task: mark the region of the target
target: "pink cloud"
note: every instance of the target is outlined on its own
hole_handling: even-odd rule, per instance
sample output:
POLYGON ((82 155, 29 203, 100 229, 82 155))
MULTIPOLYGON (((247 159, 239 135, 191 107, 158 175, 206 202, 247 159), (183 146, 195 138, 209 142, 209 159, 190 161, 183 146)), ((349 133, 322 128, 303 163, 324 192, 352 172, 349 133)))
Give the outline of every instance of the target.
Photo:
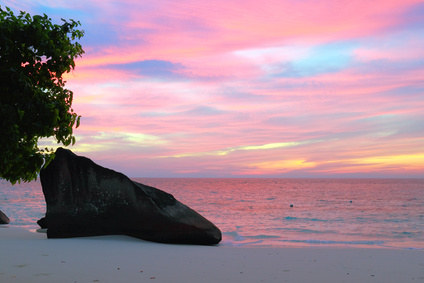
MULTIPOLYGON (((304 1, 224 1, 202 2, 193 1, 76 1, 71 4, 51 3, 51 13, 57 5, 75 12, 75 18, 81 15, 87 38, 86 53, 77 63, 76 70, 66 76, 67 87, 75 92, 74 110, 83 116, 81 126, 75 131, 78 141, 74 150, 134 176, 183 175, 226 176, 230 175, 257 174, 277 176, 288 174, 335 174, 353 172, 393 172, 404 169, 414 175, 424 168, 419 158, 424 150, 422 126, 424 101, 422 95, 424 71, 422 61, 422 40, 407 27, 412 23, 406 16, 418 1, 316 1, 312 4, 304 1), (407 166, 412 159, 414 166, 407 166)), ((39 2, 33 2, 31 8, 42 9, 39 2)))
POLYGON ((90 66, 132 62, 152 58, 157 59, 182 61, 188 58, 204 57, 219 52, 223 53, 255 47, 269 47, 295 42, 318 42, 359 37, 370 35, 393 26, 405 20, 401 16, 403 11, 418 1, 373 1, 372 3, 359 1, 353 3, 349 1, 342 2, 322 1, 315 2, 313 6, 308 2, 290 1, 267 1, 263 2, 239 1, 217 1, 201 4, 197 1, 184 1, 174 2, 160 1, 143 3, 127 1, 119 6, 120 13, 125 14, 125 17, 119 18, 113 15, 119 7, 99 4, 101 12, 109 15, 120 29, 120 41, 116 42, 116 46, 101 50, 91 50, 80 66, 90 66))

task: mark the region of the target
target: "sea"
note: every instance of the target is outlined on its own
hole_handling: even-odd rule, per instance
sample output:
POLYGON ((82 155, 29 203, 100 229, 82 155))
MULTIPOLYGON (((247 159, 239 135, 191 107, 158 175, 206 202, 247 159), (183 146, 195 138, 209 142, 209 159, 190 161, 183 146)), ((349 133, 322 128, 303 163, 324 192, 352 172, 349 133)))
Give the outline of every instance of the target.
MULTIPOLYGON (((172 194, 177 199, 195 210, 218 226, 224 235, 220 245, 226 247, 313 247, 386 248, 424 250, 424 179, 306 179, 238 178, 135 178, 134 180, 157 188, 172 194)), ((46 206, 39 181, 13 185, 0 179, 0 209, 12 220, 8 226, 21 227, 35 233, 38 228, 36 221, 45 215, 46 206)))

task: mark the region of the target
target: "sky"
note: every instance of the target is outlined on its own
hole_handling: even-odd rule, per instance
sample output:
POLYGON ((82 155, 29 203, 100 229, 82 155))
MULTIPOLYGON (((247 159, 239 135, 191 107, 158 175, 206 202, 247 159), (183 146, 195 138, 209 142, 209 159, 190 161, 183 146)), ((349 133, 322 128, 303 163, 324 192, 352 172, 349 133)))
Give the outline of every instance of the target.
MULTIPOLYGON (((87 156, 99 164, 134 177, 424 177, 424 2, 416 0, 287 0, 271 1, 231 0, 221 1, 185 0, 175 1, 153 0, 62 0, 0 0, 0 5, 12 8, 15 12, 23 10, 33 15, 46 13, 57 24, 61 18, 79 20, 86 35, 79 41, 86 53, 76 61, 76 69, 66 75, 66 87, 74 92, 73 109, 82 116, 80 127, 74 131, 77 141, 70 149, 77 154, 87 156)), ((40 146, 55 146, 54 140, 42 140, 40 146)))

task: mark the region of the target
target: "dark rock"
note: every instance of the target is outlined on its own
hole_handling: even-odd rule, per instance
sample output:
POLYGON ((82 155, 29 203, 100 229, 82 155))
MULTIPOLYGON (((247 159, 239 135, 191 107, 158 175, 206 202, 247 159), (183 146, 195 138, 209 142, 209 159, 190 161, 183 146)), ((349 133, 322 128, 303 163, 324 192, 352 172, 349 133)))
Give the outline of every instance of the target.
POLYGON ((40 178, 47 206, 46 218, 39 220, 40 227, 47 227, 47 237, 54 238, 118 234, 123 234, 157 242, 212 245, 221 242, 221 232, 216 226, 196 212, 175 199, 172 195, 155 188, 132 181, 124 175, 96 164, 88 158, 77 156, 69 150, 58 148, 54 160, 45 168, 41 171, 40 178))
POLYGON ((10 219, 0 210, 0 224, 8 224, 10 223, 10 219))
POLYGON ((47 221, 45 217, 42 218, 37 221, 37 224, 43 229, 47 229, 47 221))

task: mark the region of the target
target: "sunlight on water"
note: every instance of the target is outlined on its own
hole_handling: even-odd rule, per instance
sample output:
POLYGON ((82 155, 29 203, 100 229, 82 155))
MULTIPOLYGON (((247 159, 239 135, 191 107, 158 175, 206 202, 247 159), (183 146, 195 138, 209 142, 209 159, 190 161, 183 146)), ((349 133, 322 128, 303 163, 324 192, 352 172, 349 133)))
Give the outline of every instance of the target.
POLYGON ((329 245, 415 248, 420 249, 424 248, 424 180, 385 180, 307 179, 137 179, 140 181, 160 188, 173 194, 179 200, 195 209, 215 223, 224 233, 223 245, 243 246, 247 245, 282 246, 329 245))
MULTIPOLYGON (((414 249, 424 249, 424 180, 331 179, 169 179, 141 178, 135 180, 171 193, 179 200, 194 209, 217 225, 223 232, 223 246, 317 246, 388 247, 414 249)), ((33 229, 37 227, 35 223, 45 212, 44 199, 39 182, 18 185, 12 188, 7 182, 1 181, 0 200, 0 209, 6 213, 12 221, 11 225, 15 225, 33 229)))

